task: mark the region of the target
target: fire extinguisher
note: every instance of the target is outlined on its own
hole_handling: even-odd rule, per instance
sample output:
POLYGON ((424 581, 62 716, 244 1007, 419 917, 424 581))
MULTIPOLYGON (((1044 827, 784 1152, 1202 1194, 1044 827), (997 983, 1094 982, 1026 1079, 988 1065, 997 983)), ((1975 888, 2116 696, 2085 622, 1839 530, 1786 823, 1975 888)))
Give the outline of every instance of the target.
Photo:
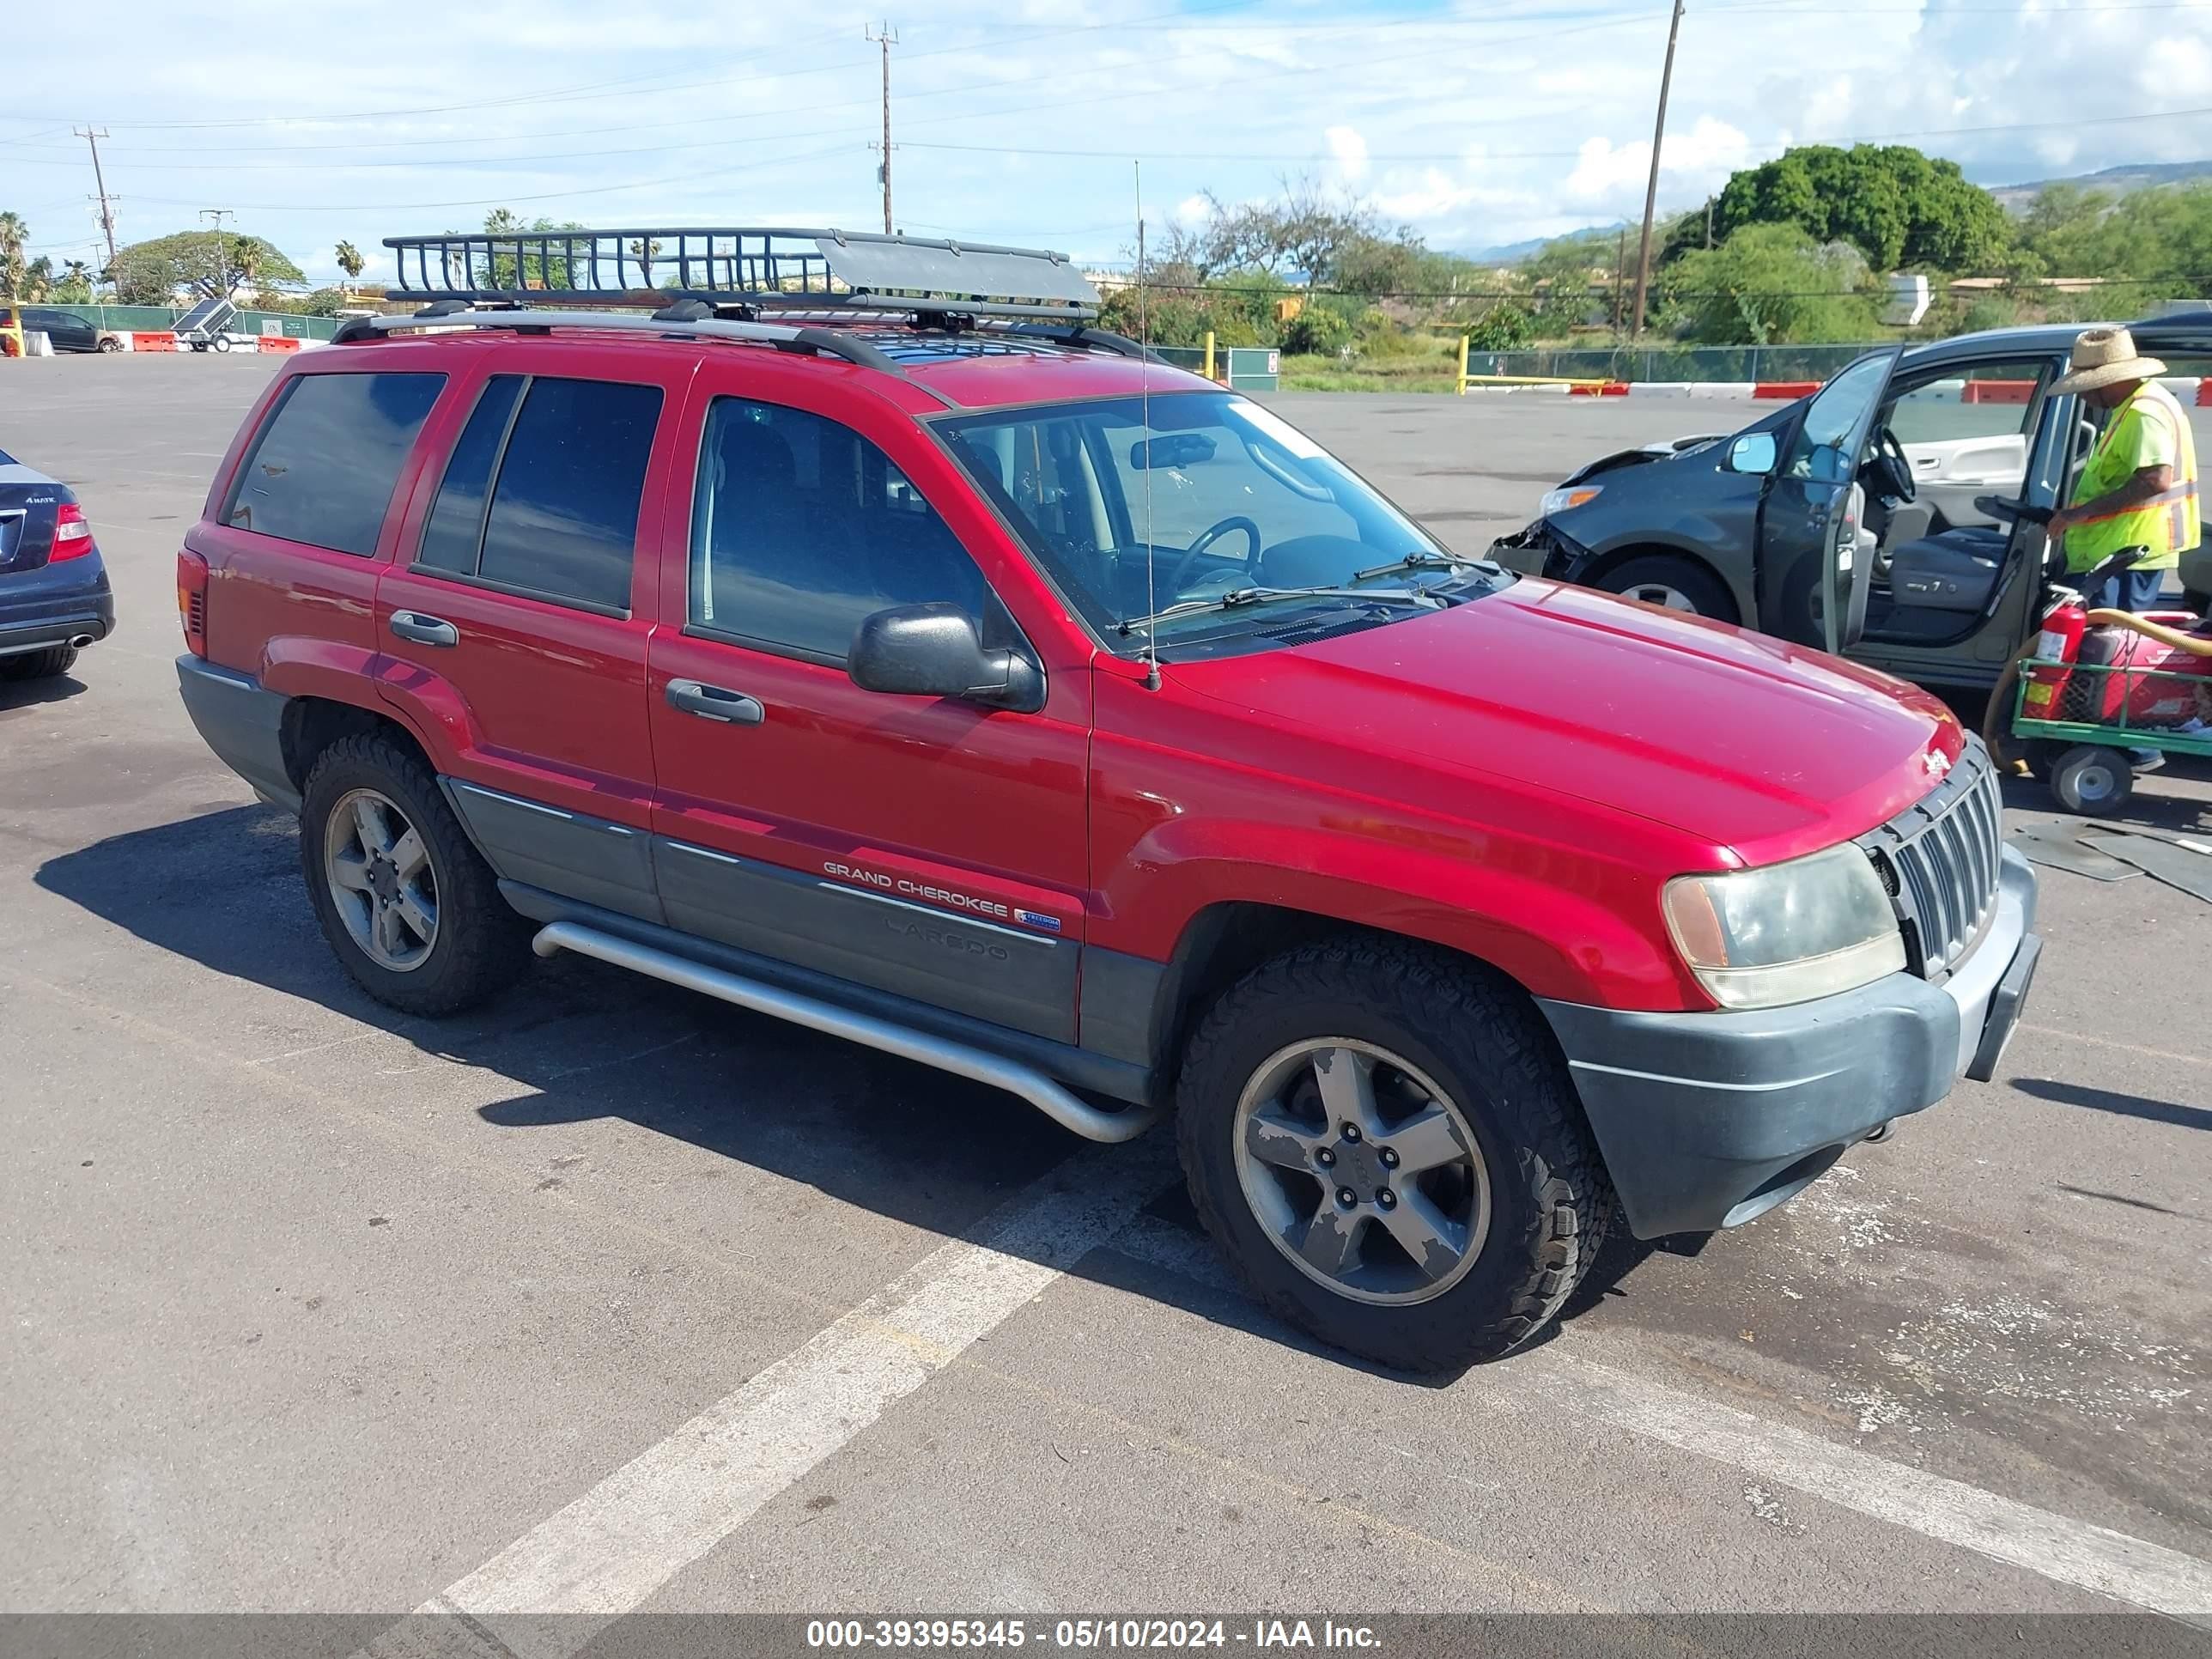
POLYGON ((2035 648, 2022 710, 2024 718, 2045 720, 2063 719, 2063 693, 2071 676, 2087 625, 2086 607, 2080 598, 2069 592, 2045 616, 2035 648))

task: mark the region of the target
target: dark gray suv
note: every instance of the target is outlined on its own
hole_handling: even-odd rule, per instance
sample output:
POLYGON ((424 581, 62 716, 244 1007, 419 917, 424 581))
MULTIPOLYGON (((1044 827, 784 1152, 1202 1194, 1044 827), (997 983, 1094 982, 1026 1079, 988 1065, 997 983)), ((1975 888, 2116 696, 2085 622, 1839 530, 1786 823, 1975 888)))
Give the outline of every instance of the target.
MULTIPOLYGON (((2046 397, 2083 325, 1996 330, 1912 348, 1880 349, 1854 362, 1812 396, 1779 409, 1738 432, 1620 452, 1586 465, 1545 497, 1541 516, 1491 550, 1505 565, 1717 618, 1812 645, 1825 644, 1826 571, 1840 562, 1855 614, 1843 633, 1849 655, 1920 683, 1991 687, 2034 628, 2045 542, 2040 521, 2062 499, 2097 436, 2100 413, 2073 397, 2046 397)), ((2196 380, 2212 373, 2212 307, 2131 325, 2142 349, 2167 362, 2185 405, 2196 404, 2196 380)), ((2212 574, 2203 551, 2185 557, 2182 576, 2200 603, 2212 574)))

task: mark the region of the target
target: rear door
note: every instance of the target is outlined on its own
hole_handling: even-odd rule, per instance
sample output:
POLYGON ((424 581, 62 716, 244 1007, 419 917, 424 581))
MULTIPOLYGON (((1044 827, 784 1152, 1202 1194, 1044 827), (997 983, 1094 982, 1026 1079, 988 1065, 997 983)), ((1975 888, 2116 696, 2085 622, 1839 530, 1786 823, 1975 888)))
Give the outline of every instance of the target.
POLYGON ((374 605, 383 692, 423 735, 457 809, 501 876, 633 915, 658 919, 647 842, 653 775, 644 676, 658 581, 654 560, 636 554, 659 537, 659 492, 651 488, 690 365, 670 355, 511 345, 485 355, 473 386, 463 386, 446 422, 444 462, 416 492, 395 560, 379 584, 374 605))
POLYGON ((1006 540, 942 452, 908 416, 827 372, 749 362, 712 365, 703 372, 683 465, 696 477, 687 526, 672 512, 660 595, 664 625, 652 641, 650 715, 660 788, 654 856, 669 923, 772 957, 1059 1042, 1073 1042, 1087 878, 1085 809, 1089 731, 1088 661, 1042 627, 1024 631, 988 573, 1006 556, 1006 540), (1035 713, 863 690, 847 674, 845 654, 860 620, 880 608, 916 603, 954 603, 977 620, 987 644, 1024 650, 1045 672, 1047 706, 1035 713))
POLYGON ((1763 628, 1769 632, 1789 635, 1792 619, 1789 597, 1809 577, 1820 582, 1826 649, 1848 651, 1863 629, 1869 574, 1857 546, 1864 507, 1857 477, 1871 432, 1903 348, 1893 347, 1869 354, 1846 367, 1811 398, 1790 436, 1766 493, 1759 523, 1759 592, 1763 628))

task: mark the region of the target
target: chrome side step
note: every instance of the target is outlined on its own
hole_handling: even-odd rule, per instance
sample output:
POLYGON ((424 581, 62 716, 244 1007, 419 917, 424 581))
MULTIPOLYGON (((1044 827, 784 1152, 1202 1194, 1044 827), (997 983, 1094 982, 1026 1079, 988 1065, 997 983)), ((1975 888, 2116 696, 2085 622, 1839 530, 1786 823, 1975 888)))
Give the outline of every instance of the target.
POLYGON ((535 935, 533 950, 547 958, 565 949, 756 1012, 859 1043, 1013 1093, 1081 1137, 1109 1144, 1130 1140, 1152 1126, 1161 1114, 1156 1107, 1108 1111, 1085 1103, 1045 1073, 1023 1063, 775 987, 572 921, 554 921, 535 935))

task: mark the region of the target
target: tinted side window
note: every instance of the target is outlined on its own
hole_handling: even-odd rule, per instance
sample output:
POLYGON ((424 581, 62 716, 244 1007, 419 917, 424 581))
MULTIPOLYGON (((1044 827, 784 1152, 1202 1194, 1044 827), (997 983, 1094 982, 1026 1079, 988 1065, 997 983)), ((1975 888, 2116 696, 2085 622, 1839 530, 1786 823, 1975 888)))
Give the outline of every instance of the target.
POLYGON ((410 446, 446 382, 441 373, 334 373, 297 375, 265 424, 234 485, 223 518, 234 526, 362 556, 373 553, 396 482, 410 446))
POLYGON ((416 558, 418 563, 465 574, 475 574, 483 538, 484 512, 493 472, 524 382, 524 376, 500 375, 489 380, 449 459, 416 558))
POLYGON ((875 444, 839 422, 789 408, 723 398, 712 406, 702 447, 692 532, 689 617, 696 626, 841 662, 863 617, 888 606, 927 602, 955 603, 988 623, 994 611, 981 574, 937 513, 875 444))
POLYGON ((612 610, 628 610, 637 524, 647 466, 663 395, 657 386, 562 379, 531 379, 498 465, 477 573, 486 580, 612 610))

